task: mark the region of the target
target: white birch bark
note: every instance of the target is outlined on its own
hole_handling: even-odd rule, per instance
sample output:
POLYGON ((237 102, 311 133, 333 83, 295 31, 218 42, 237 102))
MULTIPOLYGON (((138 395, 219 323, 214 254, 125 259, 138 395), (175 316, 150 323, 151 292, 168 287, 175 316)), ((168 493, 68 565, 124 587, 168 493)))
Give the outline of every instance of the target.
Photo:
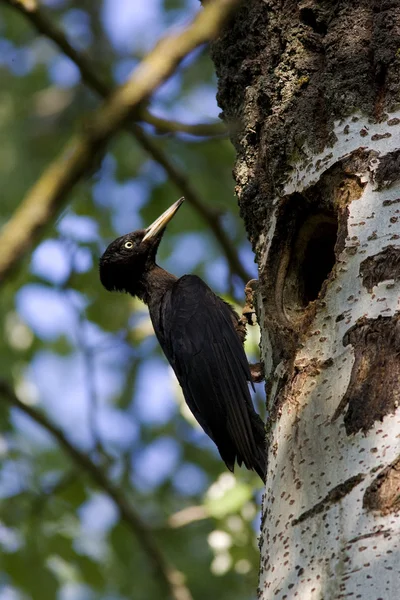
MULTIPOLYGON (((259 320, 262 327, 262 353, 266 368, 266 380, 270 382, 269 408, 274 416, 268 433, 269 463, 264 503, 259 597, 265 600, 335 600, 340 598, 396 600, 400 598, 400 520, 395 508, 400 508, 400 409, 396 410, 399 397, 400 345, 400 260, 400 185, 400 170, 397 178, 391 173, 386 181, 382 164, 400 150, 400 111, 375 124, 358 113, 335 126, 336 142, 319 156, 306 155, 304 160, 294 165, 285 190, 286 194, 305 193, 334 166, 361 149, 365 152, 374 151, 353 175, 362 183, 362 194, 347 204, 347 237, 322 294, 295 319, 301 333, 293 364, 283 361, 275 368, 271 359, 272 340, 268 326, 271 320, 264 298, 259 299, 259 320), (374 409, 381 398, 382 406, 376 409, 383 419, 376 420, 374 409), (378 386, 382 391, 376 398, 371 387, 378 386), (363 415, 363 407, 372 414, 363 415), (378 267, 373 275, 373 264, 378 267)), ((271 242, 279 225, 280 198, 276 198, 274 215, 270 220, 270 229, 258 239, 261 273, 270 259, 271 242)), ((280 307, 289 324, 295 322, 282 299, 280 307)))

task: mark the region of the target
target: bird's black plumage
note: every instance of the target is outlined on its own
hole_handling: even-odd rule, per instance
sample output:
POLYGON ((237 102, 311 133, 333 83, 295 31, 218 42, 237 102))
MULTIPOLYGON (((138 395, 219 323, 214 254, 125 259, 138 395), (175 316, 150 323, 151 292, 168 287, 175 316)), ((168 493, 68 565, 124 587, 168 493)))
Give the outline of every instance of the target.
POLYGON ((107 249, 100 261, 100 278, 107 289, 125 291, 141 298, 148 304, 151 319, 160 344, 181 385, 185 399, 191 411, 203 429, 215 443, 228 468, 233 472, 235 461, 255 470, 265 482, 266 462, 264 424, 253 407, 248 385, 251 375, 242 343, 235 326, 238 322, 238 315, 196 275, 186 275, 178 279, 155 264, 156 251, 167 223, 180 205, 179 200, 169 211, 163 224, 161 216, 155 223, 161 221, 152 233, 152 227, 118 238, 107 249))

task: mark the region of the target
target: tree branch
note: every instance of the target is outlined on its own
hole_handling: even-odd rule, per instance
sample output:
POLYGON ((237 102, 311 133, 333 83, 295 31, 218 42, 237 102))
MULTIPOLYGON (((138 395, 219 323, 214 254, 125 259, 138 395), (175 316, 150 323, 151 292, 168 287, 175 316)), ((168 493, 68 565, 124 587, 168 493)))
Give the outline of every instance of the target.
MULTIPOLYGON (((100 95, 105 97, 111 92, 111 86, 94 71, 90 60, 81 52, 77 51, 69 41, 62 30, 47 14, 39 5, 36 0, 2 0, 6 3, 15 8, 28 19, 34 25, 38 32, 50 39, 78 66, 83 80, 100 95)), ((227 135, 227 129, 222 122, 209 123, 187 124, 154 116, 148 109, 140 108, 135 119, 153 125, 157 133, 186 133, 195 136, 209 137, 227 135)))
MULTIPOLYGON (((4 229, 0 238, 0 282, 4 278, 35 239, 42 228, 61 207, 68 192, 91 168, 99 154, 103 152, 106 144, 125 123, 142 102, 146 100, 155 89, 172 74, 185 56, 200 45, 214 38, 227 18, 238 4, 240 0, 217 0, 207 3, 188 28, 181 32, 163 38, 143 60, 126 83, 115 91, 95 114, 82 133, 73 137, 63 150, 60 155, 47 169, 31 190, 4 229)), ((13 0, 13 4, 24 6, 29 9, 36 6, 35 0, 13 0)))
POLYGON ((115 503, 119 511, 121 518, 134 535, 139 539, 142 546, 153 565, 155 572, 159 577, 164 587, 169 591, 169 595, 175 600, 192 600, 191 593, 184 583, 184 575, 168 562, 157 545, 149 529, 121 491, 93 461, 70 442, 59 427, 49 421, 46 416, 32 407, 21 402, 9 384, 3 380, 0 380, 0 393, 10 406, 17 408, 30 417, 48 432, 79 469, 85 471, 89 476, 115 503))

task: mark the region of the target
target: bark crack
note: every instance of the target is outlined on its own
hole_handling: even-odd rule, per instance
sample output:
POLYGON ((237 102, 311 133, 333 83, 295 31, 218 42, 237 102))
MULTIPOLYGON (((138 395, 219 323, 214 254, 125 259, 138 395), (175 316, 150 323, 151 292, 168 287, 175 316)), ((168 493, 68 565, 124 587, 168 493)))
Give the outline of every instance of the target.
POLYGON ((351 544, 353 544, 365 539, 376 537, 383 535, 385 537, 386 537, 390 536, 393 532, 389 529, 384 529, 382 528, 375 531, 360 535, 351 539, 346 543, 351 544))
POLYGON ((292 520, 291 524, 294 526, 310 518, 319 513, 327 511, 331 505, 337 503, 354 489, 358 485, 364 480, 366 475, 362 473, 360 473, 348 479, 344 482, 332 488, 324 498, 310 509, 304 512, 296 519, 292 520))

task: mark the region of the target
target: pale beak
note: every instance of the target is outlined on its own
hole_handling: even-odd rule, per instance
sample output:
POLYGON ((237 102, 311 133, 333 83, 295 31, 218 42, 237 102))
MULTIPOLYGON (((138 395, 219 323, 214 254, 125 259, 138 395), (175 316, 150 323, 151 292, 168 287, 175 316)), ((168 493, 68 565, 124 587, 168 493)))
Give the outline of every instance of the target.
POLYGON ((142 241, 143 243, 147 240, 155 238, 166 226, 175 214, 185 199, 182 197, 177 201, 170 207, 148 227, 145 231, 145 235, 142 241))

